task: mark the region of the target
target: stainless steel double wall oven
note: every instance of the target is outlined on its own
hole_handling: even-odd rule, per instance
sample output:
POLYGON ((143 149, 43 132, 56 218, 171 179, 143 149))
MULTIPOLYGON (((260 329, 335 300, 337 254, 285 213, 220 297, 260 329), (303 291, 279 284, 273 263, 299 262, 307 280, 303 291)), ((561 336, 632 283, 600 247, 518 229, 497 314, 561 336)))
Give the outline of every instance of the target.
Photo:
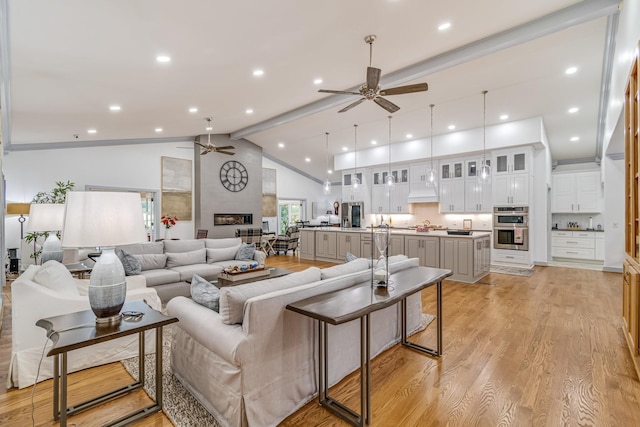
POLYGON ((526 251, 529 249, 528 226, 528 207, 518 206, 520 207, 511 206, 506 207, 494 207, 493 222, 494 231, 493 236, 495 249, 517 250, 526 251))

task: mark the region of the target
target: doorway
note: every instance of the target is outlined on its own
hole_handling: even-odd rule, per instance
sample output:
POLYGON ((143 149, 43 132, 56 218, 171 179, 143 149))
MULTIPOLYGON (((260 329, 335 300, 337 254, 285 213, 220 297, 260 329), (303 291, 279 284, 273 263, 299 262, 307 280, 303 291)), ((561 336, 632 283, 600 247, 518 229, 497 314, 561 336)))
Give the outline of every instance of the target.
POLYGON ((305 209, 306 201, 297 199, 280 199, 278 202, 278 232, 280 235, 284 235, 287 229, 287 227, 295 225, 297 221, 303 221, 306 217, 304 213, 305 209))

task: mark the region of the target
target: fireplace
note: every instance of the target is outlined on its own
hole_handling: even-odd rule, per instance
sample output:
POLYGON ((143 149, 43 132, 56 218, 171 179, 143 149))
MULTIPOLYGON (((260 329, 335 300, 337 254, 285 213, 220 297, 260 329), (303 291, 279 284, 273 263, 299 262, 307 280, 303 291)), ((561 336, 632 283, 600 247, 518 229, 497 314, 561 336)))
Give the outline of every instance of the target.
POLYGON ((218 214, 214 214, 214 226, 223 225, 249 225, 253 224, 253 214, 241 214, 223 213, 218 214))

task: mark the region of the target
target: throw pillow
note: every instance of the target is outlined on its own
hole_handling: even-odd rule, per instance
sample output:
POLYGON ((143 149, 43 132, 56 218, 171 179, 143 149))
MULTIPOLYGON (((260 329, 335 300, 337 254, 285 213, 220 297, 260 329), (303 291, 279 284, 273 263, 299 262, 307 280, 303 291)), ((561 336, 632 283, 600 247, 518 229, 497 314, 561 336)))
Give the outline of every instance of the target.
POLYGON ((167 259, 167 255, 163 254, 139 254, 141 255, 133 254, 141 263, 141 271, 160 269, 164 269, 166 265, 167 259))
POLYGON ((255 251, 255 245, 246 243, 242 243, 239 248, 235 256, 235 260, 249 261, 253 260, 254 255, 255 251))
POLYGON ((210 263, 223 261, 234 260, 237 253, 241 245, 235 245, 225 248, 206 248, 207 258, 207 263, 210 263))
POLYGON ((309 267, 308 269, 281 277, 243 284, 235 286, 227 286, 220 289, 220 313, 223 323, 231 325, 242 323, 244 315, 244 307, 247 300, 251 298, 280 290, 287 289, 315 282, 320 280, 320 269, 316 267, 309 267))
POLYGON ((141 272, 141 263, 134 255, 127 252, 121 249, 117 248, 116 253, 118 257, 122 263, 125 271, 125 276, 139 275, 141 272))
POLYGON ((167 259, 167 268, 171 268, 184 265, 202 264, 206 263, 206 248, 196 250, 187 252, 171 253, 166 253, 167 259))
POLYGON ((217 312, 219 311, 220 290, 210 282, 198 275, 194 274, 191 283, 191 295, 193 300, 197 303, 217 312))
POLYGON ((70 272, 64 265, 54 259, 46 262, 39 268, 34 276, 33 281, 38 284, 61 294, 73 296, 78 296, 79 293, 76 287, 75 282, 70 272))
POLYGON ((355 260, 359 258, 353 254, 349 252, 347 252, 345 258, 345 262, 347 262, 347 263, 355 260))

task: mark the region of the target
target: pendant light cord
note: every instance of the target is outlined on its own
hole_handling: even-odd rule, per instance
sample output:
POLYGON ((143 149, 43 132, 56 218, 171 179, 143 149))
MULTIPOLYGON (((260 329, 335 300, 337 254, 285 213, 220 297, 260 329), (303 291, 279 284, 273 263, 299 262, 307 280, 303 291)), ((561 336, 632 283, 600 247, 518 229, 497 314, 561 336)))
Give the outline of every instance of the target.
POLYGON ((483 96, 483 164, 483 168, 486 164, 486 94, 488 93, 487 89, 482 92, 483 96))
POLYGON ((357 180, 357 129, 358 125, 354 123, 354 176, 357 180))
POLYGON ((329 177, 328 159, 328 152, 329 136, 329 132, 325 132, 326 138, 326 148, 325 152, 326 168, 326 173, 327 181, 329 181, 329 177))
POLYGON ((433 147, 434 143, 433 138, 433 109, 435 105, 434 104, 430 104, 430 168, 433 169, 433 147))
POLYGON ((392 117, 390 114, 388 117, 389 121, 388 138, 388 148, 389 152, 388 157, 388 173, 390 177, 391 175, 391 170, 390 166, 391 160, 391 141, 392 143, 391 136, 391 123, 392 117))

